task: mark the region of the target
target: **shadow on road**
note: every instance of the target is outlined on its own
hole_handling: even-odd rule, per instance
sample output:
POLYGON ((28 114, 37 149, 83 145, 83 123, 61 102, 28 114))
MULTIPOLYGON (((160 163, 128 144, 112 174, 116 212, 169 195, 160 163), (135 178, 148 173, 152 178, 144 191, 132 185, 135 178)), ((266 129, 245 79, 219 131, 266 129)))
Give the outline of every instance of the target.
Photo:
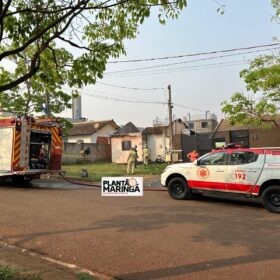
POLYGON ((264 254, 257 255, 253 254, 249 254, 249 255, 231 258, 223 259, 219 259, 211 261, 197 263, 177 266, 178 267, 172 267, 168 268, 137 272, 120 275, 116 276, 120 279, 142 280, 143 279, 158 279, 166 277, 173 277, 181 275, 185 275, 197 272, 206 271, 208 270, 244 264, 254 263, 259 262, 279 259, 279 256, 275 255, 262 255, 264 254))
MULTIPOLYGON (((216 268, 280 259, 280 215, 273 214, 264 209, 259 202, 246 200, 205 197, 201 197, 197 198, 193 201, 176 201, 169 198, 167 193, 160 193, 156 196, 157 202, 153 207, 151 203, 147 206, 135 206, 124 208, 125 214, 113 215, 108 219, 100 220, 85 227, 81 227, 62 230, 56 230, 26 234, 17 235, 6 237, 15 240, 14 244, 21 247, 25 247, 26 243, 30 241, 35 242, 37 238, 73 233, 93 232, 101 230, 115 231, 121 233, 133 233, 138 232, 143 233, 143 237, 151 231, 156 231, 172 225, 188 225, 189 228, 196 225, 200 226, 200 230, 192 235, 192 241, 197 242, 212 241, 218 245, 227 246, 232 246, 236 245, 243 246, 248 249, 249 255, 214 260, 183 265, 161 269, 150 270, 143 272, 142 271, 124 274, 117 276, 123 279, 152 279, 171 276, 188 274, 194 272, 204 271, 216 268), (157 200, 162 200, 162 204, 157 200)), ((175 239, 181 232, 176 231, 170 238, 175 239)))
MULTIPOLYGON (((235 201, 225 202, 219 199, 211 198, 201 198, 196 201, 175 201, 173 207, 158 206, 154 207, 133 207, 125 209, 128 213, 134 213, 132 214, 114 216, 110 219, 98 221, 93 224, 86 227, 57 231, 53 231, 41 232, 33 234, 20 235, 11 237, 19 239, 15 244, 24 248, 25 242, 41 237, 70 233, 78 233, 102 230, 116 230, 120 232, 142 232, 149 235, 149 231, 161 229, 171 224, 202 225, 201 230, 192 237, 194 242, 212 241, 219 245, 228 246, 239 245, 244 246, 249 249, 250 254, 243 256, 198 263, 182 265, 175 267, 154 270, 143 272, 136 272, 118 276, 121 278, 128 279, 152 279, 174 275, 178 275, 235 265, 262 261, 279 259, 280 237, 280 216, 269 213, 258 204, 245 202, 235 201)), ((176 238, 178 232, 174 232, 174 236, 169 238, 176 238)))

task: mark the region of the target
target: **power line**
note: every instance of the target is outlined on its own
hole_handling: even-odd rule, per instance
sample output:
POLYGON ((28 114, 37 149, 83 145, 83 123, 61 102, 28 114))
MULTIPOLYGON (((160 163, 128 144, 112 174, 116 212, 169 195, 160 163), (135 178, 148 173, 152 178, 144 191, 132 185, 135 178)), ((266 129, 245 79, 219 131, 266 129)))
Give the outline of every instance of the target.
MULTIPOLYGON (((167 102, 157 101, 148 101, 144 100, 128 99, 112 97, 109 97, 105 95, 88 93, 86 92, 82 92, 82 94, 88 96, 100 99, 117 101, 133 103, 150 104, 162 105, 166 105, 168 104, 167 102)), ((201 110, 193 107, 181 105, 176 103, 172 103, 172 105, 183 108, 189 109, 194 111, 203 112, 205 112, 201 110)))
POLYGON ((217 4, 221 7, 225 6, 223 5, 219 2, 216 0, 213 1, 217 3, 215 4, 217 4))
MULTIPOLYGON (((134 99, 127 99, 115 97, 111 97, 101 94, 97 94, 83 89, 81 93, 83 95, 99 99, 105 100, 109 100, 121 102, 132 103, 145 104, 164 105, 168 105, 168 102, 156 101, 149 101, 141 99, 140 100, 134 99)), ((194 111, 203 112, 202 110, 192 107, 181 105, 180 105, 176 103, 172 103, 172 105, 183 108, 189 109, 194 111)), ((65 88, 67 90, 71 90, 69 89, 65 88)))
MULTIPOLYGON (((82 95, 84 95, 95 98, 106 100, 118 101, 121 102, 146 104, 164 105, 168 105, 168 103, 167 102, 151 101, 137 101, 132 99, 114 98, 102 95, 91 94, 82 92, 82 95)), ((188 106, 180 105, 176 103, 172 103, 172 105, 183 108, 189 109, 194 111, 203 112, 205 111, 192 107, 188 106)))
POLYGON ((174 59, 178 58, 189 57, 205 55, 221 53, 224 53, 238 51, 254 49, 259 48, 271 47, 280 45, 280 43, 271 43, 273 44, 257 45, 248 47, 244 47, 229 49, 212 51, 206 52, 202 52, 190 54, 177 55, 173 56, 160 57, 150 58, 139 59, 123 60, 112 61, 108 61, 108 63, 114 64, 115 63, 126 63, 137 62, 150 61, 159 60, 174 59))
POLYGON ((150 104, 165 105, 168 103, 166 102, 147 101, 140 101, 131 99, 115 98, 102 95, 91 94, 85 93, 82 92, 82 95, 90 96, 91 97, 106 100, 120 101, 123 102, 133 103, 150 104))
MULTIPOLYGON (((242 62, 236 61, 237 62, 232 62, 212 64, 196 65, 197 66, 182 67, 165 69, 161 69, 152 71, 141 71, 129 73, 126 74, 125 77, 129 77, 140 76, 148 75, 165 74, 190 71, 202 70, 206 70, 218 68, 222 68, 230 66, 235 66, 247 64, 246 62, 242 62)), ((110 77, 124 77, 122 73, 117 73, 115 74, 110 74, 110 77)))
POLYGON ((160 90, 164 90, 164 88, 142 88, 130 87, 122 86, 111 84, 100 82, 96 82, 96 83, 108 86, 120 88, 125 89, 135 90, 148 91, 160 90))
POLYGON ((247 54, 252 53, 262 52, 264 51, 275 50, 271 48, 268 49, 260 50, 258 50, 231 54, 216 56, 203 58, 191 60, 180 62, 164 64, 152 66, 144 67, 134 68, 123 70, 114 71, 108 72, 103 73, 107 75, 119 73, 124 73, 142 70, 159 68, 169 66, 178 65, 195 62, 202 61, 217 59, 234 56, 247 54))
POLYGON ((205 111, 195 108, 187 106, 181 105, 174 103, 173 104, 173 105, 179 107, 192 110, 195 111, 201 112, 205 112, 205 111))
MULTIPOLYGON (((110 95, 110 93, 107 93, 99 91, 93 90, 81 89, 81 94, 85 94, 93 96, 94 93, 94 96, 98 96, 96 95, 99 94, 99 96, 103 96, 104 98, 104 99, 108 97, 109 100, 111 98, 105 95, 108 94, 110 95)), ((135 102, 146 102, 147 100, 139 98, 133 98, 129 97, 129 100, 135 102)), ((114 97, 117 97, 121 99, 125 98, 123 96, 119 96, 115 94, 114 93, 114 97)), ((61 87, 66 90, 70 91, 72 90, 64 87, 61 87)))

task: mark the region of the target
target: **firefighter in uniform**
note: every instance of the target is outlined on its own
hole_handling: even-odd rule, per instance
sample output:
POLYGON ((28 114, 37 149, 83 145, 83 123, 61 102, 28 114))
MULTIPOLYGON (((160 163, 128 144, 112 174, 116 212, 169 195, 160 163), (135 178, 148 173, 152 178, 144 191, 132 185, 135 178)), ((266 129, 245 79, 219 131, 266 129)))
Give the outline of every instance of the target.
POLYGON ((144 165, 148 165, 149 159, 149 150, 145 145, 145 148, 143 150, 143 157, 144 165))
POLYGON ((127 161, 127 174, 130 174, 131 171, 131 174, 134 174, 134 170, 137 157, 137 155, 136 151, 132 148, 131 147, 127 161))

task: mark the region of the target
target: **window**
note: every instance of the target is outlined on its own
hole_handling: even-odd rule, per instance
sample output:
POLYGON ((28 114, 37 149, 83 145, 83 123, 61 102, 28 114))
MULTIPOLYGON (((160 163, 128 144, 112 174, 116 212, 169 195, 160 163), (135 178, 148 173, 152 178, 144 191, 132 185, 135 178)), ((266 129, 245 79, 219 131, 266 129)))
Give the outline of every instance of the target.
POLYGON ((132 149, 131 148, 131 141, 122 141, 122 150, 125 151, 132 149))
POLYGON ((230 160, 230 164, 233 165, 237 165, 248 164, 257 161, 259 155, 252 152, 233 152, 231 155, 230 160))
POLYGON ((201 122, 201 128, 208 128, 208 122, 201 122))
POLYGON ((217 152, 219 153, 215 153, 209 154, 199 160, 199 165, 226 165, 227 163, 227 153, 225 152, 217 152))
POLYGON ((244 147, 249 147, 249 135, 248 130, 238 130, 234 131, 230 131, 230 140, 231 142, 236 144, 240 144, 244 147))
POLYGON ((189 124, 188 122, 188 128, 190 129, 194 129, 194 123, 190 122, 189 124))
POLYGON ((30 134, 29 158, 29 163, 30 169, 47 169, 50 159, 51 137, 52 137, 50 132, 46 131, 36 131, 32 130, 30 134))

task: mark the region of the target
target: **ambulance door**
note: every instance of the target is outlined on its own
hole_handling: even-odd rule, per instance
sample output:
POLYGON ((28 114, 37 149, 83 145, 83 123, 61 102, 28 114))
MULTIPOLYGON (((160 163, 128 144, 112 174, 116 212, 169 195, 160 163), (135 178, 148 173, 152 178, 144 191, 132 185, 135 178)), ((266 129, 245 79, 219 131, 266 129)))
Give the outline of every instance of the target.
POLYGON ((232 150, 230 154, 230 158, 229 165, 227 169, 226 180, 226 187, 227 191, 233 192, 244 193, 250 193, 256 184, 261 173, 264 159, 264 154, 258 154, 252 151, 248 150, 236 151, 232 150))
POLYGON ((13 137, 13 128, 7 127, 1 127, 0 130, 0 175, 1 177, 1 173, 7 173, 11 172, 12 160, 13 137))
POLYGON ((192 188, 220 191, 225 191, 226 189, 225 179, 226 175, 227 163, 228 159, 228 155, 226 151, 220 151, 222 152, 217 152, 206 155, 202 157, 197 161, 197 165, 192 169, 190 184, 192 188))

